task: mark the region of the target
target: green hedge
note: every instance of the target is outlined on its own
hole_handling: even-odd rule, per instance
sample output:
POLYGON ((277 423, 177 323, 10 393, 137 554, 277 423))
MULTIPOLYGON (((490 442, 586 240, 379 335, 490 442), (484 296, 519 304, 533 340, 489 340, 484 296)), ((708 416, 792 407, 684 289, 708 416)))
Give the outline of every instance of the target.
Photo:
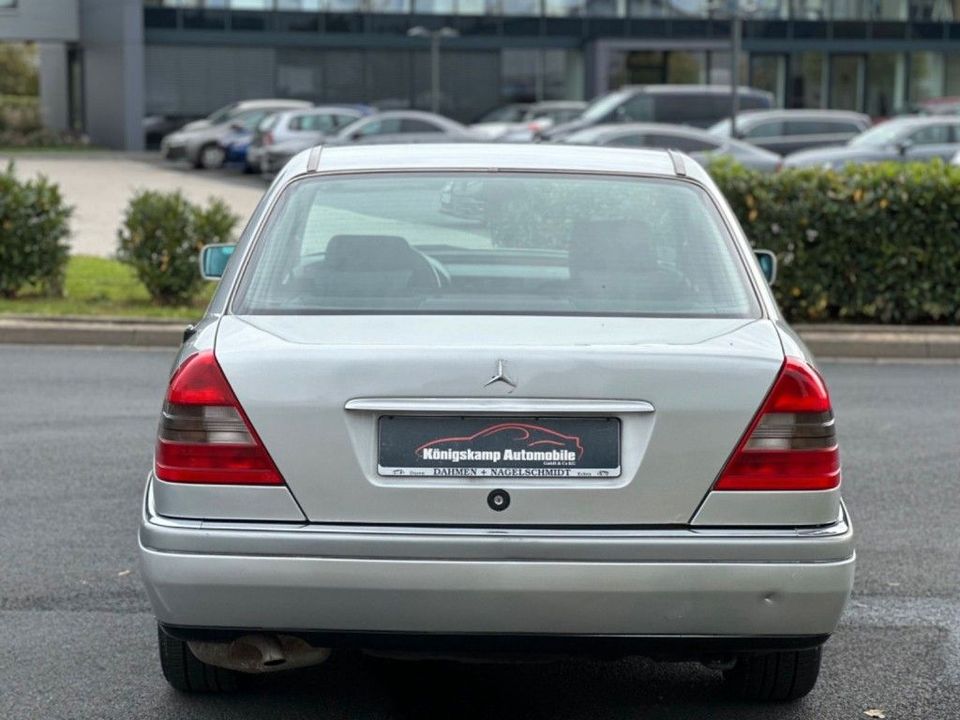
POLYGON ((799 322, 954 323, 960 320, 960 169, 940 163, 860 165, 838 172, 819 169, 789 170, 774 174, 760 174, 723 161, 712 165, 709 171, 726 196, 755 247, 773 250, 779 258, 778 279, 773 288, 781 307, 790 320, 799 322))
POLYGON ((207 244, 230 242, 234 228, 239 219, 222 200, 211 198, 205 208, 190 202, 179 192, 140 191, 134 195, 127 206, 122 224, 118 232, 118 259, 133 268, 153 300, 160 305, 180 305, 189 303, 204 282, 200 275, 198 264, 200 249, 207 244))
POLYGON ((21 180, 14 175, 14 167, 11 162, 0 175, 0 298, 13 298, 27 286, 36 286, 49 296, 62 295, 64 270, 69 250, 65 241, 70 232, 69 219, 73 210, 64 202, 58 186, 41 176, 34 180, 21 180))

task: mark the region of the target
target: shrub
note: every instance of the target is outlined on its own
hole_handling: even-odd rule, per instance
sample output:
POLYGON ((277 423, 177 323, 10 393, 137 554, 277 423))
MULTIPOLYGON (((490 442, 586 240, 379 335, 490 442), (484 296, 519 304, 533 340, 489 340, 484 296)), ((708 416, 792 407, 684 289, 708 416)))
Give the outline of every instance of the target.
POLYGON ((230 242, 231 233, 239 218, 231 212, 221 200, 211 199, 205 209, 190 202, 179 192, 165 193, 153 191, 141 191, 132 198, 125 212, 124 220, 118 233, 118 259, 132 267, 154 301, 163 305, 183 304, 192 300, 202 282, 198 267, 199 250, 206 244, 230 242))
POLYGON ((64 241, 69 235, 69 219, 73 209, 65 204, 58 186, 41 176, 34 180, 18 180, 14 174, 14 167, 12 163, 0 175, 0 297, 12 298, 27 285, 36 285, 49 294, 62 295, 64 272, 69 250, 64 241))
POLYGON ((724 162, 713 164, 709 170, 732 206, 753 245, 775 251, 779 260, 778 279, 773 289, 787 318, 796 321, 845 321, 895 323, 958 322, 960 312, 960 169, 942 163, 857 165, 840 172, 820 169, 796 169, 774 174, 761 174, 724 162))

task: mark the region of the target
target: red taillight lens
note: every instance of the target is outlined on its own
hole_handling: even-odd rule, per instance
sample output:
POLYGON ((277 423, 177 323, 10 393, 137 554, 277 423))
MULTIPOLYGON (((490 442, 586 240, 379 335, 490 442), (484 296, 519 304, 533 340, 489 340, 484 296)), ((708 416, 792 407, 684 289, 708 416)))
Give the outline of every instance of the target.
POLYGON ((803 360, 787 358, 773 387, 760 410, 715 484, 714 490, 823 490, 838 487, 840 483, 840 462, 832 409, 828 391, 819 374, 803 360))
POLYGON ((155 454, 155 474, 158 479, 171 482, 210 484, 283 485, 283 479, 243 411, 212 351, 204 351, 190 357, 184 362, 171 379, 164 405, 155 454))
POLYGON ((272 145, 274 143, 274 139, 272 133, 268 132, 264 134, 262 142, 264 146, 272 145))

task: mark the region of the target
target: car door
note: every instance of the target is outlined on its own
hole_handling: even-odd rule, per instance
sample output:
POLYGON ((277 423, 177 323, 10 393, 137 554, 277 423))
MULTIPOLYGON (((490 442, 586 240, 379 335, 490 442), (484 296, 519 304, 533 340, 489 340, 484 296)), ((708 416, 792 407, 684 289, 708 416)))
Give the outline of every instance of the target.
POLYGON ((957 126, 953 123, 927 125, 912 132, 903 141, 901 157, 904 161, 927 161, 938 158, 948 163, 958 149, 958 139, 957 126))

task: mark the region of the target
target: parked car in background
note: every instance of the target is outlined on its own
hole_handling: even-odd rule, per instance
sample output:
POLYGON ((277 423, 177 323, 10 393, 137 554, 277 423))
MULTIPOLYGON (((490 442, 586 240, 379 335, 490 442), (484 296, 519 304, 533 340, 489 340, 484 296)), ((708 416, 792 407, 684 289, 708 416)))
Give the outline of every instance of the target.
POLYGON ((254 128, 265 116, 281 110, 312 107, 312 103, 298 100, 270 99, 244 101, 230 104, 213 113, 204 119, 189 123, 179 130, 164 137, 161 143, 161 156, 168 161, 185 160, 198 168, 212 168, 221 166, 227 155, 219 142, 234 131, 246 128, 254 128))
MULTIPOLYGON (((853 112, 833 110, 797 110, 765 110, 745 112, 737 116, 735 137, 780 155, 784 155, 810 148, 842 145, 869 128, 872 124, 868 115, 853 112)), ((709 132, 720 137, 731 137, 732 122, 727 118, 710 127, 709 132)))
POLYGON ((266 150, 274 146, 283 146, 294 149, 290 156, 301 150, 323 142, 326 137, 334 135, 344 127, 358 119, 373 113, 373 109, 366 106, 330 106, 318 106, 307 110, 294 110, 275 113, 263 119, 248 139, 245 161, 247 167, 252 171, 259 172, 263 170, 263 160, 266 150))
POLYGON ((716 157, 729 157, 749 168, 765 172, 773 172, 779 169, 783 159, 777 154, 735 139, 716 136, 702 129, 675 125, 651 123, 629 123, 598 126, 576 132, 561 139, 562 143, 643 148, 654 148, 675 150, 686 153, 702 164, 706 164, 716 157))
POLYGON ((937 158, 947 161, 951 160, 960 148, 960 116, 943 116, 922 117, 918 116, 895 118, 878 125, 852 139, 846 146, 802 151, 786 157, 783 165, 789 167, 817 166, 838 169, 850 164, 861 163, 926 161, 937 158))
POLYGON ((411 110, 399 110, 379 113, 360 119, 343 128, 336 136, 329 138, 326 144, 337 145, 362 143, 367 144, 376 143, 458 141, 475 141, 481 139, 480 135, 461 124, 448 118, 428 112, 411 110))
MULTIPOLYGON (((753 250, 736 218, 702 167, 662 152, 589 147, 463 143, 431 146, 336 147, 300 154, 283 170, 236 246, 207 246, 200 255, 206 278, 221 280, 204 317, 187 337, 171 369, 139 521, 140 572, 156 617, 161 668, 166 680, 182 693, 234 690, 250 675, 320 664, 340 648, 470 659, 577 652, 613 657, 635 655, 698 661, 720 672, 731 695, 751 701, 794 701, 815 687, 823 645, 836 629, 854 583, 854 536, 841 496, 840 454, 830 395, 806 348, 784 320, 769 288, 774 256, 753 250), (481 185, 493 223, 458 229, 436 208, 444 184, 467 178, 481 185)), ((350 682, 348 663, 319 686, 350 682)))
POLYGON ((479 133, 486 139, 505 141, 529 141, 546 130, 556 125, 569 122, 578 118, 588 104, 582 101, 546 101, 532 104, 515 104, 499 108, 487 114, 469 127, 479 133))
MULTIPOLYGON (((625 86, 595 98, 575 121, 559 125, 540 134, 546 139, 558 139, 575 131, 602 124, 630 122, 652 122, 682 124, 705 128, 730 115, 732 94, 730 86, 704 85, 644 85, 640 86, 625 86)), ((741 86, 738 90, 740 108, 744 110, 773 108, 775 98, 770 92, 741 86)))

